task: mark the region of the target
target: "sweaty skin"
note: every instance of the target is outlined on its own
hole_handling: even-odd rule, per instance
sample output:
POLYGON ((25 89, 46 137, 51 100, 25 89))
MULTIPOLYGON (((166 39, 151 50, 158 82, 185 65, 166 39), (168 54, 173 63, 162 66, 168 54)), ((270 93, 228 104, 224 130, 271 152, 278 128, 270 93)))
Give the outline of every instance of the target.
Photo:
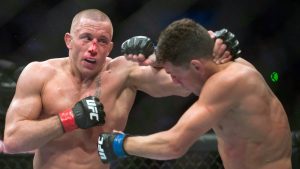
POLYGON ((206 72, 202 77, 196 72, 190 69, 186 70, 167 63, 164 66, 167 72, 171 74, 175 82, 179 83, 183 86, 199 96, 198 100, 184 113, 175 126, 168 130, 147 136, 127 137, 124 143, 124 148, 128 154, 151 158, 164 160, 178 158, 184 154, 193 143, 197 140, 199 136, 211 129, 215 132, 218 142, 218 149, 222 159, 225 169, 291 169, 291 134, 286 113, 281 103, 268 86, 260 73, 248 62, 243 59, 239 58, 235 61, 220 65, 216 65, 210 61, 203 61, 206 72))
POLYGON ((109 168, 109 165, 102 164, 99 158, 95 144, 100 133, 104 131, 111 131, 114 129, 123 130, 126 124, 129 112, 133 104, 138 89, 158 98, 159 97, 174 95, 187 96, 190 92, 185 91, 178 85, 174 85, 171 79, 163 69, 158 70, 148 66, 139 66, 138 63, 129 61, 123 56, 113 59, 107 57, 112 48, 112 26, 109 20, 99 21, 85 17, 81 17, 72 29, 70 33, 66 33, 65 38, 66 44, 69 50, 69 57, 52 59, 41 62, 33 62, 26 66, 19 78, 15 95, 9 107, 7 114, 4 141, 7 153, 17 153, 35 150, 34 162, 33 163, 34 169, 100 169, 109 168), (99 100, 103 103, 106 114, 106 122, 104 126, 87 129, 77 129, 68 133, 64 133, 59 119, 56 115, 60 112, 66 109, 73 107, 75 103, 84 97, 97 94, 100 93, 99 100), (100 79, 100 83, 96 82, 100 79))

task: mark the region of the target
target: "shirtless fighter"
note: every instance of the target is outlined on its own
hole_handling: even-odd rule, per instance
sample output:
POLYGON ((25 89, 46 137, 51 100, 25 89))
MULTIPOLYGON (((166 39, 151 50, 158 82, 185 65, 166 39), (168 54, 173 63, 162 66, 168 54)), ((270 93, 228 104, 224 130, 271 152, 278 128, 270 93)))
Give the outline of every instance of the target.
MULTIPOLYGON (((108 164, 100 163, 95 145, 99 134, 105 131, 110 133, 113 129, 124 130, 129 113, 134 101, 138 89, 153 96, 158 97, 173 95, 187 96, 190 92, 183 89, 177 84, 172 83, 170 76, 162 69, 156 69, 150 66, 141 66, 136 62, 129 61, 123 56, 112 59, 108 57, 112 49, 113 26, 108 16, 95 8, 79 12, 73 19, 71 26, 70 33, 66 33, 64 39, 69 52, 67 57, 50 59, 42 62, 33 62, 27 65, 21 74, 18 80, 15 94, 7 112, 4 141, 6 153, 17 153, 31 151, 35 151, 33 169, 100 169, 109 168, 108 164)), ((221 43, 216 41, 216 51, 221 57, 225 51, 221 43)), ((146 39, 140 39, 142 42, 146 39)))
POLYGON ((217 65, 212 61, 213 41, 209 36, 206 29, 192 20, 188 19, 181 19, 170 24, 161 34, 159 38, 156 55, 158 59, 162 62, 166 72, 170 74, 175 84, 179 84, 184 88, 199 96, 198 100, 184 113, 177 123, 169 130, 146 136, 129 136, 123 133, 101 133, 98 140, 98 148, 100 157, 103 162, 108 162, 129 155, 134 155, 152 159, 167 160, 181 157, 198 138, 212 128, 217 137, 219 152, 224 165, 225 169, 291 169, 291 134, 286 113, 281 103, 271 90, 260 73, 248 62, 240 58, 224 64, 217 65))

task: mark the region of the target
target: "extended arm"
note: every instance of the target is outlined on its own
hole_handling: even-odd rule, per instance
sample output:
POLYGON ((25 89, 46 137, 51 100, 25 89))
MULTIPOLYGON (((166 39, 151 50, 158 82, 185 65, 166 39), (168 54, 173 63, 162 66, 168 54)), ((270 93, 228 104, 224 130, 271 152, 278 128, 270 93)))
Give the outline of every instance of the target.
POLYGON ((127 137, 124 142, 124 148, 127 153, 131 155, 139 156, 147 158, 162 160, 166 160, 178 158, 185 154, 185 153, 199 137, 213 127, 218 120, 220 115, 214 115, 209 112, 208 108, 196 102, 189 108, 179 120, 175 126, 168 130, 150 135, 146 136, 127 137))
POLYGON ((122 139, 114 139, 110 133, 105 133, 100 135, 99 138, 98 147, 99 154, 103 162, 109 162, 120 157, 126 157, 126 153, 130 155, 134 155, 148 158, 164 160, 177 158, 183 155, 196 140, 200 136, 205 133, 210 129, 216 126, 221 119, 226 115, 235 104, 235 99, 233 99, 235 92, 230 91, 231 87, 234 86, 234 82, 229 84, 223 81, 222 88, 219 87, 220 81, 206 86, 203 90, 199 98, 183 115, 179 120, 176 125, 169 130, 146 136, 129 136, 122 139), (108 159, 103 160, 104 155, 108 159), (118 145, 116 146, 109 146, 111 145, 118 145))
POLYGON ((129 76, 129 82, 139 90, 144 92, 154 97, 161 97, 174 95, 183 96, 187 96, 191 93, 190 92, 183 88, 178 84, 174 83, 171 77, 166 73, 165 69, 158 69, 154 67, 150 66, 135 66, 132 70, 129 76))
MULTIPOLYGON (((161 67, 160 63, 158 63, 156 59, 155 54, 154 44, 150 38, 145 36, 134 36, 122 43, 121 48, 121 53, 125 55, 128 60, 136 61, 143 65, 151 65, 155 67, 161 67)), ((215 42, 213 50, 213 59, 216 64, 226 63, 227 62, 235 59, 239 57, 241 52, 239 46, 239 42, 233 33, 224 28, 215 32, 211 31, 207 31, 215 42)))
POLYGON ((129 76, 128 81, 130 86, 134 86, 138 90, 140 90, 152 96, 156 97, 160 97, 173 95, 186 96, 191 93, 184 89, 179 85, 174 83, 169 75, 165 71, 162 67, 157 67, 155 60, 155 55, 153 54, 154 50, 154 45, 150 38, 143 36, 136 36, 127 40, 123 43, 121 47, 121 51, 125 56, 126 60, 130 62, 132 61, 134 66, 132 66, 129 76), (148 61, 151 60, 151 62, 144 63, 144 56, 149 57, 148 61), (143 59, 141 60, 136 57, 140 57, 143 59), (138 53, 141 56, 137 56, 138 53))
POLYGON ((124 139, 116 139, 116 135, 120 137, 124 134, 112 133, 104 133, 99 136, 98 147, 99 154, 101 159, 104 163, 110 162, 119 158, 125 157, 129 155, 133 155, 148 158, 160 160, 166 160, 178 158, 182 156, 198 138, 201 135, 205 133, 215 125, 223 115, 222 113, 211 112, 208 107, 199 102, 199 100, 191 106, 178 121, 177 124, 170 129, 166 131, 161 132, 146 136, 132 136, 124 137, 124 139))
MULTIPOLYGON (((125 41, 121 46, 121 50, 127 59, 136 62, 138 62, 140 66, 135 67, 130 75, 129 74, 131 84, 139 90, 143 91, 153 96, 158 97, 174 95, 185 96, 189 95, 191 93, 184 89, 178 84, 174 83, 169 75, 165 71, 160 63, 156 59, 155 54, 150 54, 154 51, 154 45, 150 38, 143 36, 135 36, 125 41)), ((209 31, 212 38, 216 39, 213 54, 214 52, 214 59, 216 63, 224 63, 230 61, 232 57, 236 57, 240 54, 239 43, 234 34, 233 34, 226 29, 224 29, 215 32, 209 31)))

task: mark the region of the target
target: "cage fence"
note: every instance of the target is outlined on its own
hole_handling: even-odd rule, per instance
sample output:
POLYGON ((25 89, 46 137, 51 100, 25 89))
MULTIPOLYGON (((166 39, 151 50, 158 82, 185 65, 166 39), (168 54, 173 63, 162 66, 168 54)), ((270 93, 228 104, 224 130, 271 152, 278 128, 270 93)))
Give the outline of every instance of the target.
MULTIPOLYGON (((111 169, 223 169, 222 163, 216 148, 216 138, 212 134, 208 134, 201 137, 186 154, 182 157, 178 159, 174 160, 155 160, 149 159, 133 156, 123 159, 116 161, 111 165, 111 169)), ((32 169, 33 154, 14 154, 16 155, 8 154, 0 154, 0 169, 32 169)))
MULTIPOLYGON (((214 134, 206 134, 198 139, 197 141, 190 149, 185 155, 178 159, 172 160, 154 160, 133 156, 123 159, 116 161, 111 165, 111 169, 224 169, 222 162, 217 150, 217 143, 216 138, 214 134)), ((0 169, 33 169, 32 162, 33 158, 33 154, 14 154, 16 155, 8 154, 4 154, 0 153, 0 169)), ((300 169, 300 131, 296 131, 298 132, 293 132, 293 148, 292 161, 293 169, 300 169)))

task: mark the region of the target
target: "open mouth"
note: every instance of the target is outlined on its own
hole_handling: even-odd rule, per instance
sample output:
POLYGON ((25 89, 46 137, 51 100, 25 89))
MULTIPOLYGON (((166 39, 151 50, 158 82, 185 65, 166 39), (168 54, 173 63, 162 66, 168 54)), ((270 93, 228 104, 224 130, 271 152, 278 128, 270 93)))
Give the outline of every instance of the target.
POLYGON ((96 60, 91 58, 87 59, 84 59, 85 61, 89 63, 94 64, 96 63, 96 60))

